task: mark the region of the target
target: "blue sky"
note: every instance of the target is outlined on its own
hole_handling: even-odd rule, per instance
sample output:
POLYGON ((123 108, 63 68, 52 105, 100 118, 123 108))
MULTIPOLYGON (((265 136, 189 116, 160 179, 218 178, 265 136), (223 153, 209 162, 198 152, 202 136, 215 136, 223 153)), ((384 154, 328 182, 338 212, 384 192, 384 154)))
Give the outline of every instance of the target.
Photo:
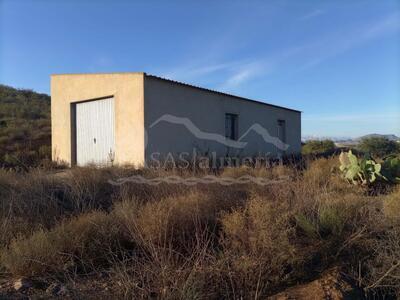
POLYGON ((60 73, 143 71, 148 73, 301 110, 303 114, 302 135, 325 136, 357 136, 370 133, 393 133, 400 136, 400 1, 306 1, 76 1, 37 1, 0 0, 0 83, 49 93, 50 74, 60 73))

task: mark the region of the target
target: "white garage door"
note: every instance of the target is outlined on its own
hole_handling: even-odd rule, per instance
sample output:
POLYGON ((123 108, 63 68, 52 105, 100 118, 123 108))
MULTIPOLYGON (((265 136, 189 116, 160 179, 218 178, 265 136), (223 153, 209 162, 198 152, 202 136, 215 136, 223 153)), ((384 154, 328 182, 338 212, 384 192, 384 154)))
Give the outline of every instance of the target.
POLYGON ((83 166, 92 163, 99 165, 105 165, 110 163, 114 156, 115 148, 115 131, 114 108, 114 98, 104 99, 86 102, 76 104, 76 160, 78 166, 83 166))

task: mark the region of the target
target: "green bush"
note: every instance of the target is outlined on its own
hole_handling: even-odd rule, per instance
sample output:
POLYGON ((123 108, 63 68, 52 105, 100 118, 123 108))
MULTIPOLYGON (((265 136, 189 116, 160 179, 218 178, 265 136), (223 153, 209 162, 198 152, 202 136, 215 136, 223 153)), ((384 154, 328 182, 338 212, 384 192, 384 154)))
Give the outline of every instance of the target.
POLYGON ((384 137, 370 137, 362 139, 358 146, 359 150, 363 152, 368 153, 373 156, 376 157, 382 157, 395 153, 399 153, 400 151, 400 147, 399 143, 390 140, 384 137))
POLYGON ((306 142, 304 146, 302 148, 302 153, 305 154, 322 154, 332 152, 335 150, 335 145, 333 141, 331 140, 311 140, 306 142))

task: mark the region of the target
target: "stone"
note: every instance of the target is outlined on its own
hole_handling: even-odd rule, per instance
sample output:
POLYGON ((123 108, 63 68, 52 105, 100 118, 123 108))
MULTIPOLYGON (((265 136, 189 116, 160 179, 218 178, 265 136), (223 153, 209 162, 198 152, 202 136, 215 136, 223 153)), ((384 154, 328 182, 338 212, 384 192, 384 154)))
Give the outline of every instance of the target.
POLYGON ((46 293, 50 295, 57 296, 64 296, 68 294, 68 292, 67 288, 63 285, 59 283, 51 283, 46 290, 46 293))
POLYGON ((14 282, 13 286, 16 291, 22 291, 28 289, 32 287, 32 282, 29 280, 25 278, 19 278, 14 282))
POLYGON ((290 300, 294 299, 301 300, 309 300, 330 299, 334 300, 351 299, 362 299, 362 291, 354 284, 345 279, 341 274, 337 268, 326 272, 319 278, 309 283, 292 287, 280 293, 270 297, 267 299, 274 300, 290 300))

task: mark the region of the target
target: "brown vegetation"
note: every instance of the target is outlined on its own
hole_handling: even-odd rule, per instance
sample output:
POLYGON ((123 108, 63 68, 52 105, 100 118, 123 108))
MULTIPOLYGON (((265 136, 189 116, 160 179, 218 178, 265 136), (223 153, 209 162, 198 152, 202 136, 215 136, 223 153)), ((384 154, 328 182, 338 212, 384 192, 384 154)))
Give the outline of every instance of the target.
POLYGON ((21 89, 17 89, 0 84, 0 168, 10 168, 27 170, 31 167, 36 167, 46 165, 50 165, 51 151, 50 100, 50 96, 37 93, 31 90, 21 89))
MULTIPOLYGON (((39 170, 23 174, 0 171, 0 248, 0 276, 39 278, 45 281, 58 280, 70 286, 86 277, 104 274, 111 285, 112 294, 122 298, 147 298, 151 297, 173 299, 263 298, 277 293, 288 287, 314 280, 327 270, 335 267, 367 295, 400 296, 400 189, 394 187, 385 190, 385 194, 371 196, 367 188, 350 185, 336 173, 337 158, 309 161, 305 169, 280 165, 269 169, 238 168, 225 170, 221 176, 237 177, 246 174, 272 179, 288 175, 288 181, 264 186, 253 184, 239 184, 227 186, 216 184, 200 184, 192 186, 173 184, 148 185, 131 183, 116 186, 108 183, 109 179, 136 174, 144 174, 149 177, 171 174, 179 171, 136 170, 125 168, 74 168, 64 176, 54 176, 39 170)), ((185 176, 194 175, 179 172, 185 176)))

